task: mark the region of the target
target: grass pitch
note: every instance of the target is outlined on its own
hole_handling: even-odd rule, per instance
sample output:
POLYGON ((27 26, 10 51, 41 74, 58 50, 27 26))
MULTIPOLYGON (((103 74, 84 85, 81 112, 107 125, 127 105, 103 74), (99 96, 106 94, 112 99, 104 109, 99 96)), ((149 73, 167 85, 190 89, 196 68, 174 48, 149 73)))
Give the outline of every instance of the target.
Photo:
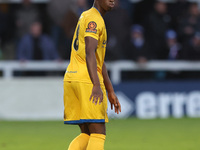
MULTIPOLYGON (((186 118, 182 119, 170 119, 162 120, 158 119, 154 120, 140 120, 132 118, 124 120, 111 120, 107 125, 107 134, 105 146, 105 150, 200 150, 200 119, 190 119, 186 118)), ((62 121, 30 122, 22 122, 0 121, 0 150, 66 150, 71 140, 79 134, 79 130, 77 126, 64 125, 62 121)))

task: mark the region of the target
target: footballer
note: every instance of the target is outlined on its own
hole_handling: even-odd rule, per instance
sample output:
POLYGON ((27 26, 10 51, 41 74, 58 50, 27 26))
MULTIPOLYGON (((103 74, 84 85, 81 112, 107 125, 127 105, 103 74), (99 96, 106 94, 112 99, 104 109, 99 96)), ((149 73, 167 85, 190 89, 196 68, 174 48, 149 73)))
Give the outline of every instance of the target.
POLYGON ((121 106, 117 97, 115 93, 111 82, 109 78, 104 60, 106 50, 107 38, 107 34, 103 16, 115 6, 115 0, 94 0, 94 4, 92 8, 82 13, 77 24, 72 43, 71 50, 70 64, 67 68, 64 78, 64 123, 78 125, 82 133, 74 139, 70 144, 68 150, 103 150, 106 136, 106 128, 105 123, 108 122, 107 109, 107 94, 112 109, 114 108, 117 115, 121 110, 121 106))

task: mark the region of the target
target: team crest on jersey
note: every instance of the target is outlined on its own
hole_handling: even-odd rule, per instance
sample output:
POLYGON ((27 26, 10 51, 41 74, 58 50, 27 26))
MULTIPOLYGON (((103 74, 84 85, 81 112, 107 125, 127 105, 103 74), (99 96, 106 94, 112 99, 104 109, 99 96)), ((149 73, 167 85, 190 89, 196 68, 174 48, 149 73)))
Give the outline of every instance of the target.
POLYGON ((87 27, 86 32, 98 33, 97 32, 96 28, 97 26, 96 22, 92 21, 88 23, 88 29, 87 27))

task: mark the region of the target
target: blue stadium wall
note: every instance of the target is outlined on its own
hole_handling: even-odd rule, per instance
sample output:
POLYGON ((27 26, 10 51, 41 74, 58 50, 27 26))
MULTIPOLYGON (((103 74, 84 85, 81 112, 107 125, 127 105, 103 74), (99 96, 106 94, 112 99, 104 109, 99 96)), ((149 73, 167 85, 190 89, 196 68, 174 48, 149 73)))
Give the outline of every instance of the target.
POLYGON ((108 111, 109 117, 118 118, 124 118, 133 116, 142 119, 168 118, 171 117, 178 118, 187 117, 196 118, 200 117, 200 81, 164 81, 160 82, 150 81, 143 82, 124 82, 120 84, 114 86, 115 90, 120 101, 122 105, 122 113, 119 115, 114 114, 114 112, 109 109, 108 111))
MULTIPOLYGON (((123 82, 120 84, 114 86, 117 95, 122 105, 122 112, 118 115, 111 111, 110 106, 108 106, 108 114, 110 118, 119 118, 136 117, 142 119, 146 119, 167 118, 171 117, 178 118, 188 117, 193 118, 200 118, 200 81, 164 81, 160 82, 150 81, 145 81, 143 82, 123 82)), ((59 120, 63 120, 63 83, 62 79, 50 78, 31 79, 26 79, 2 80, 0 82, 0 120, 59 120)))

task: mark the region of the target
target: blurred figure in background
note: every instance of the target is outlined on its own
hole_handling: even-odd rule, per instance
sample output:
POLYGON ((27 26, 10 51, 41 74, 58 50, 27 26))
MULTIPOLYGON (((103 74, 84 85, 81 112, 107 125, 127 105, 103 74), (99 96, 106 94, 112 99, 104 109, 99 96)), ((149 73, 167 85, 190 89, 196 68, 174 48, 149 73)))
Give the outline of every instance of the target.
POLYGON ((30 29, 30 33, 22 37, 17 49, 17 59, 21 61, 34 60, 59 60, 60 58, 58 54, 55 46, 52 40, 46 35, 42 34, 42 26, 40 22, 35 22, 31 25, 30 29))
POLYGON ((47 10, 51 20, 52 20, 51 35, 54 42, 55 43, 58 50, 63 59, 69 59, 70 56, 71 42, 74 30, 75 30, 76 24, 78 20, 79 15, 78 14, 78 10, 77 0, 50 0, 50 1, 47 7, 47 10))
POLYGON ((190 5, 187 16, 183 18, 182 19, 179 25, 179 36, 182 44, 183 43, 184 43, 188 41, 194 36, 195 32, 200 31, 200 15, 198 7, 198 4, 196 3, 194 3, 190 5))
POLYGON ((9 4, 0 4, 0 59, 14 59, 14 55, 13 44, 12 44, 14 28, 13 23, 13 18, 11 14, 11 9, 9 4), (13 46, 8 46, 11 45, 13 46))
POLYGON ((134 17, 132 16, 134 11, 134 7, 133 3, 129 0, 120 0, 120 7, 125 10, 126 10, 130 18, 134 17))
POLYGON ((152 13, 154 5, 154 4, 156 0, 141 0, 140 2, 140 0, 137 2, 132 4, 133 9, 132 13, 131 17, 132 15, 132 22, 135 24, 142 24, 144 27, 144 20, 146 20, 146 19, 150 13, 152 13))
POLYGON ((200 32, 196 32, 189 42, 184 44, 183 47, 183 52, 182 50, 180 57, 182 58, 180 59, 187 60, 196 61, 198 60, 199 62, 200 58, 200 32))
POLYGON ((77 0, 78 10, 78 15, 80 16, 82 13, 83 12, 89 8, 88 5, 87 0, 77 0))
POLYGON ((40 15, 39 11, 36 6, 31 3, 31 0, 23 0, 21 6, 15 13, 15 17, 17 36, 18 40, 20 38, 29 32, 30 27, 34 21, 38 20, 40 19, 40 15))
POLYGON ((153 59, 164 60, 162 59, 167 59, 168 55, 167 47, 166 45, 165 34, 168 29, 171 19, 169 15, 167 13, 167 6, 164 2, 158 1, 154 4, 154 10, 148 17, 146 21, 145 19, 145 28, 147 31, 147 40, 151 43, 150 46, 151 46, 150 48, 153 59))
POLYGON ((183 18, 186 17, 187 11, 190 5, 190 4, 191 3, 186 0, 176 0, 176 2, 175 3, 171 3, 167 4, 169 5, 168 13, 169 11, 169 13, 172 18, 172 24, 173 28, 177 30, 178 29, 178 25, 183 18))
POLYGON ((150 53, 149 55, 148 45, 146 40, 144 36, 144 28, 142 26, 138 25, 133 25, 131 28, 131 38, 129 46, 127 49, 126 58, 130 59, 128 60, 133 60, 138 62, 139 63, 143 63, 147 62, 148 59, 150 59, 150 53))
POLYGON ((177 35, 175 31, 173 30, 168 30, 166 33, 166 38, 168 50, 169 53, 168 58, 170 60, 176 60, 180 58, 180 56, 179 56, 181 51, 182 45, 181 47, 180 43, 178 43, 177 39, 177 35))
POLYGON ((8 40, 7 35, 9 31, 9 26, 10 28, 9 23, 9 16, 10 18, 9 13, 9 6, 6 4, 0 4, 0 37, 1 43, 3 46, 5 42, 6 44, 6 40, 8 40))
POLYGON ((8 5, 2 4, 4 5, 0 4, 0 61, 3 57, 3 53, 2 49, 4 44, 5 44, 6 40, 6 35, 9 28, 7 27, 9 27, 8 24, 9 17, 8 14, 8 5))
POLYGON ((124 47, 127 47, 127 41, 130 41, 129 35, 130 35, 129 31, 130 31, 131 22, 127 12, 123 9, 120 6, 120 2, 119 0, 115 0, 115 8, 105 16, 105 22, 107 27, 108 39, 107 52, 106 59, 113 60, 125 59, 125 54, 121 51, 124 50, 124 47), (114 23, 114 27, 113 25, 114 23))

